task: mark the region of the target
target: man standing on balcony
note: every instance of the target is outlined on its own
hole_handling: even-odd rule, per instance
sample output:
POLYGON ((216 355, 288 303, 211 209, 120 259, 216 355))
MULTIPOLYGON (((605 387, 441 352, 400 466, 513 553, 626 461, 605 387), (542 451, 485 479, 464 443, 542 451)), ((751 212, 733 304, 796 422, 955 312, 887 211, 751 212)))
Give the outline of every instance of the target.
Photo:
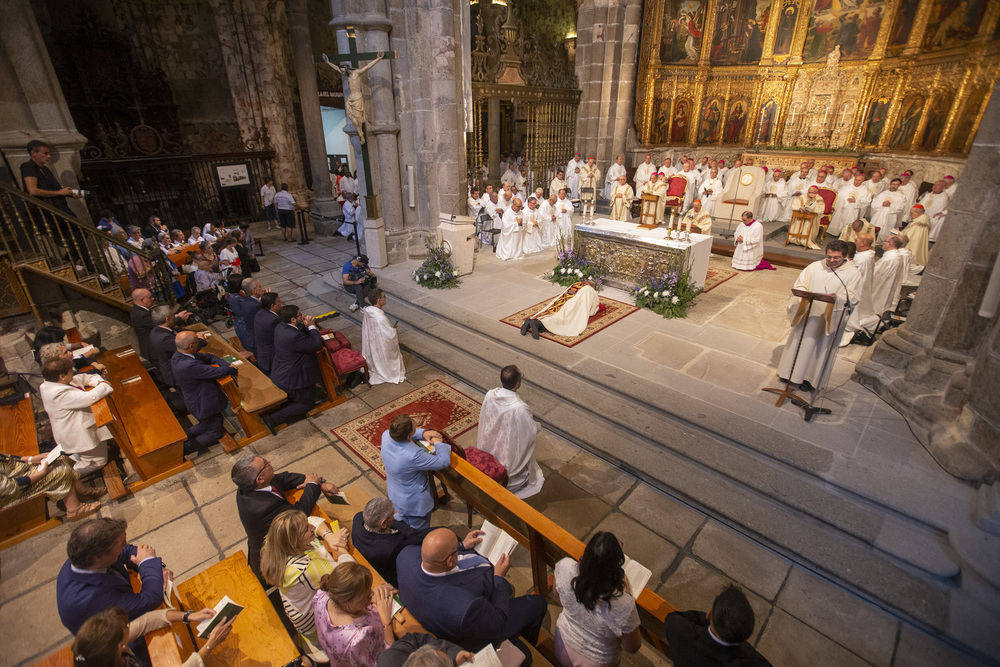
POLYGON ((24 190, 30 195, 41 199, 70 215, 74 215, 68 205, 67 197, 78 197, 70 187, 62 187, 53 173, 47 165, 51 160, 51 145, 43 141, 33 140, 27 144, 27 150, 30 156, 29 160, 21 164, 20 169, 24 190))

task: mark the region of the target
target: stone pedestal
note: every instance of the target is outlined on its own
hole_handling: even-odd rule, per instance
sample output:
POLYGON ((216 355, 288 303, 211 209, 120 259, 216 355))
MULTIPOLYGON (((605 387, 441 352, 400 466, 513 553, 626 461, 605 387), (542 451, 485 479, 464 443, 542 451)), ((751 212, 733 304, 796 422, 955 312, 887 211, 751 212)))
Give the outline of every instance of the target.
POLYGON ((372 268, 383 268, 389 264, 389 256, 386 238, 386 228, 383 218, 370 219, 372 218, 366 218, 363 223, 364 231, 364 248, 369 260, 369 266, 372 268))
POLYGON ((443 242, 447 243, 451 250, 451 260, 459 276, 466 275, 472 273, 474 266, 475 242, 475 221, 470 217, 466 216, 450 215, 442 213, 440 217, 440 223, 437 229, 441 236, 443 242))

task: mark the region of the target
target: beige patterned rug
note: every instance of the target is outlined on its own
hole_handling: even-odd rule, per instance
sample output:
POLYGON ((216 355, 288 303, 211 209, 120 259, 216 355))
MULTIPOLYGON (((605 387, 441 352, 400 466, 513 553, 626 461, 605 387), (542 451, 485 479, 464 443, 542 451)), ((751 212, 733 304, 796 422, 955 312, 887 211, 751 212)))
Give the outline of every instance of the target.
MULTIPOLYGON (((585 330, 578 336, 573 337, 556 335, 548 332, 541 333, 540 336, 565 346, 571 347, 585 340, 596 333, 638 310, 637 307, 601 296, 599 296, 600 303, 606 308, 591 317, 585 330)), ((552 299, 548 299, 504 318, 499 321, 518 328, 530 316, 537 312, 552 299)))

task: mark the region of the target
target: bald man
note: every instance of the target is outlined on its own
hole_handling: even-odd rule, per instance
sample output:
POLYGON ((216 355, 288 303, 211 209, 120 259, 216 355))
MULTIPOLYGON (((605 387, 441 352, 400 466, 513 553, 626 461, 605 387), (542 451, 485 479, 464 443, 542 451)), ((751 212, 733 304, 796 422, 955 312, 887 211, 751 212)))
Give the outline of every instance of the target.
POLYGON ((450 529, 440 528, 432 531, 425 537, 421 546, 411 545, 401 551, 396 562, 400 585, 399 592, 402 602, 425 628, 437 637, 448 640, 470 651, 477 651, 491 643, 497 645, 506 639, 514 640, 519 635, 532 644, 536 643, 547 606, 544 598, 537 595, 514 597, 513 587, 504 577, 509 569, 510 561, 507 555, 501 556, 494 567, 489 560, 459 542, 458 537, 450 529))
POLYGON ((188 440, 184 445, 184 455, 201 451, 215 443, 224 436, 223 413, 230 402, 219 386, 218 380, 227 376, 237 377, 238 369, 215 355, 198 352, 199 338, 193 331, 181 331, 175 338, 177 350, 170 362, 175 385, 181 392, 188 411, 198 420, 199 424, 185 429, 188 440))

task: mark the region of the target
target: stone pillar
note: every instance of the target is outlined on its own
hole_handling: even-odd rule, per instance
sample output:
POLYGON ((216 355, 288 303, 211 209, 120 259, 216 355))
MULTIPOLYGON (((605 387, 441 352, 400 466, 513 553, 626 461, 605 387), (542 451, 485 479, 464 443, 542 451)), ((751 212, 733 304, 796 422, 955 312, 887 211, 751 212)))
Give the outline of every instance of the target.
MULTIPOLYGON (((15 179, 19 181, 19 166, 30 158, 25 147, 30 139, 40 139, 53 145, 52 160, 48 165, 63 186, 79 187, 78 175, 81 168, 80 151, 88 140, 77 131, 52 65, 29 0, 11 0, 5 4, 4 19, 0 23, 0 81, 0 147, 9 161, 15 179)), ((89 220, 89 212, 80 200, 70 199, 69 204, 78 217, 89 220)))
POLYGON ((1000 189, 995 165, 1000 157, 1000 90, 995 90, 984 116, 938 242, 934 246, 909 316, 902 326, 885 334, 856 367, 861 379, 906 416, 919 440, 946 470, 964 479, 990 481, 1000 478, 1000 322, 995 315, 988 319, 978 314, 1000 247, 1000 189))
MULTIPOLYGON (((331 218, 340 211, 333 197, 318 92, 306 0, 286 0, 286 10, 296 78, 298 84, 299 98, 305 136, 308 146, 309 165, 312 176, 313 208, 317 213, 331 218)), ((332 236, 338 225, 332 221, 314 219, 316 234, 323 236, 332 236)))
POLYGON ((576 144, 583 154, 594 156, 603 174, 613 162, 616 155, 625 154, 633 114, 635 81, 637 67, 642 7, 641 0, 583 0, 579 7, 577 17, 576 70, 582 93, 577 119, 576 144))
POLYGON ((490 97, 487 101, 488 130, 487 137, 487 155, 486 160, 491 178, 490 180, 497 181, 502 177, 502 173, 497 172, 494 177, 494 172, 499 169, 500 155, 500 98, 490 97))

